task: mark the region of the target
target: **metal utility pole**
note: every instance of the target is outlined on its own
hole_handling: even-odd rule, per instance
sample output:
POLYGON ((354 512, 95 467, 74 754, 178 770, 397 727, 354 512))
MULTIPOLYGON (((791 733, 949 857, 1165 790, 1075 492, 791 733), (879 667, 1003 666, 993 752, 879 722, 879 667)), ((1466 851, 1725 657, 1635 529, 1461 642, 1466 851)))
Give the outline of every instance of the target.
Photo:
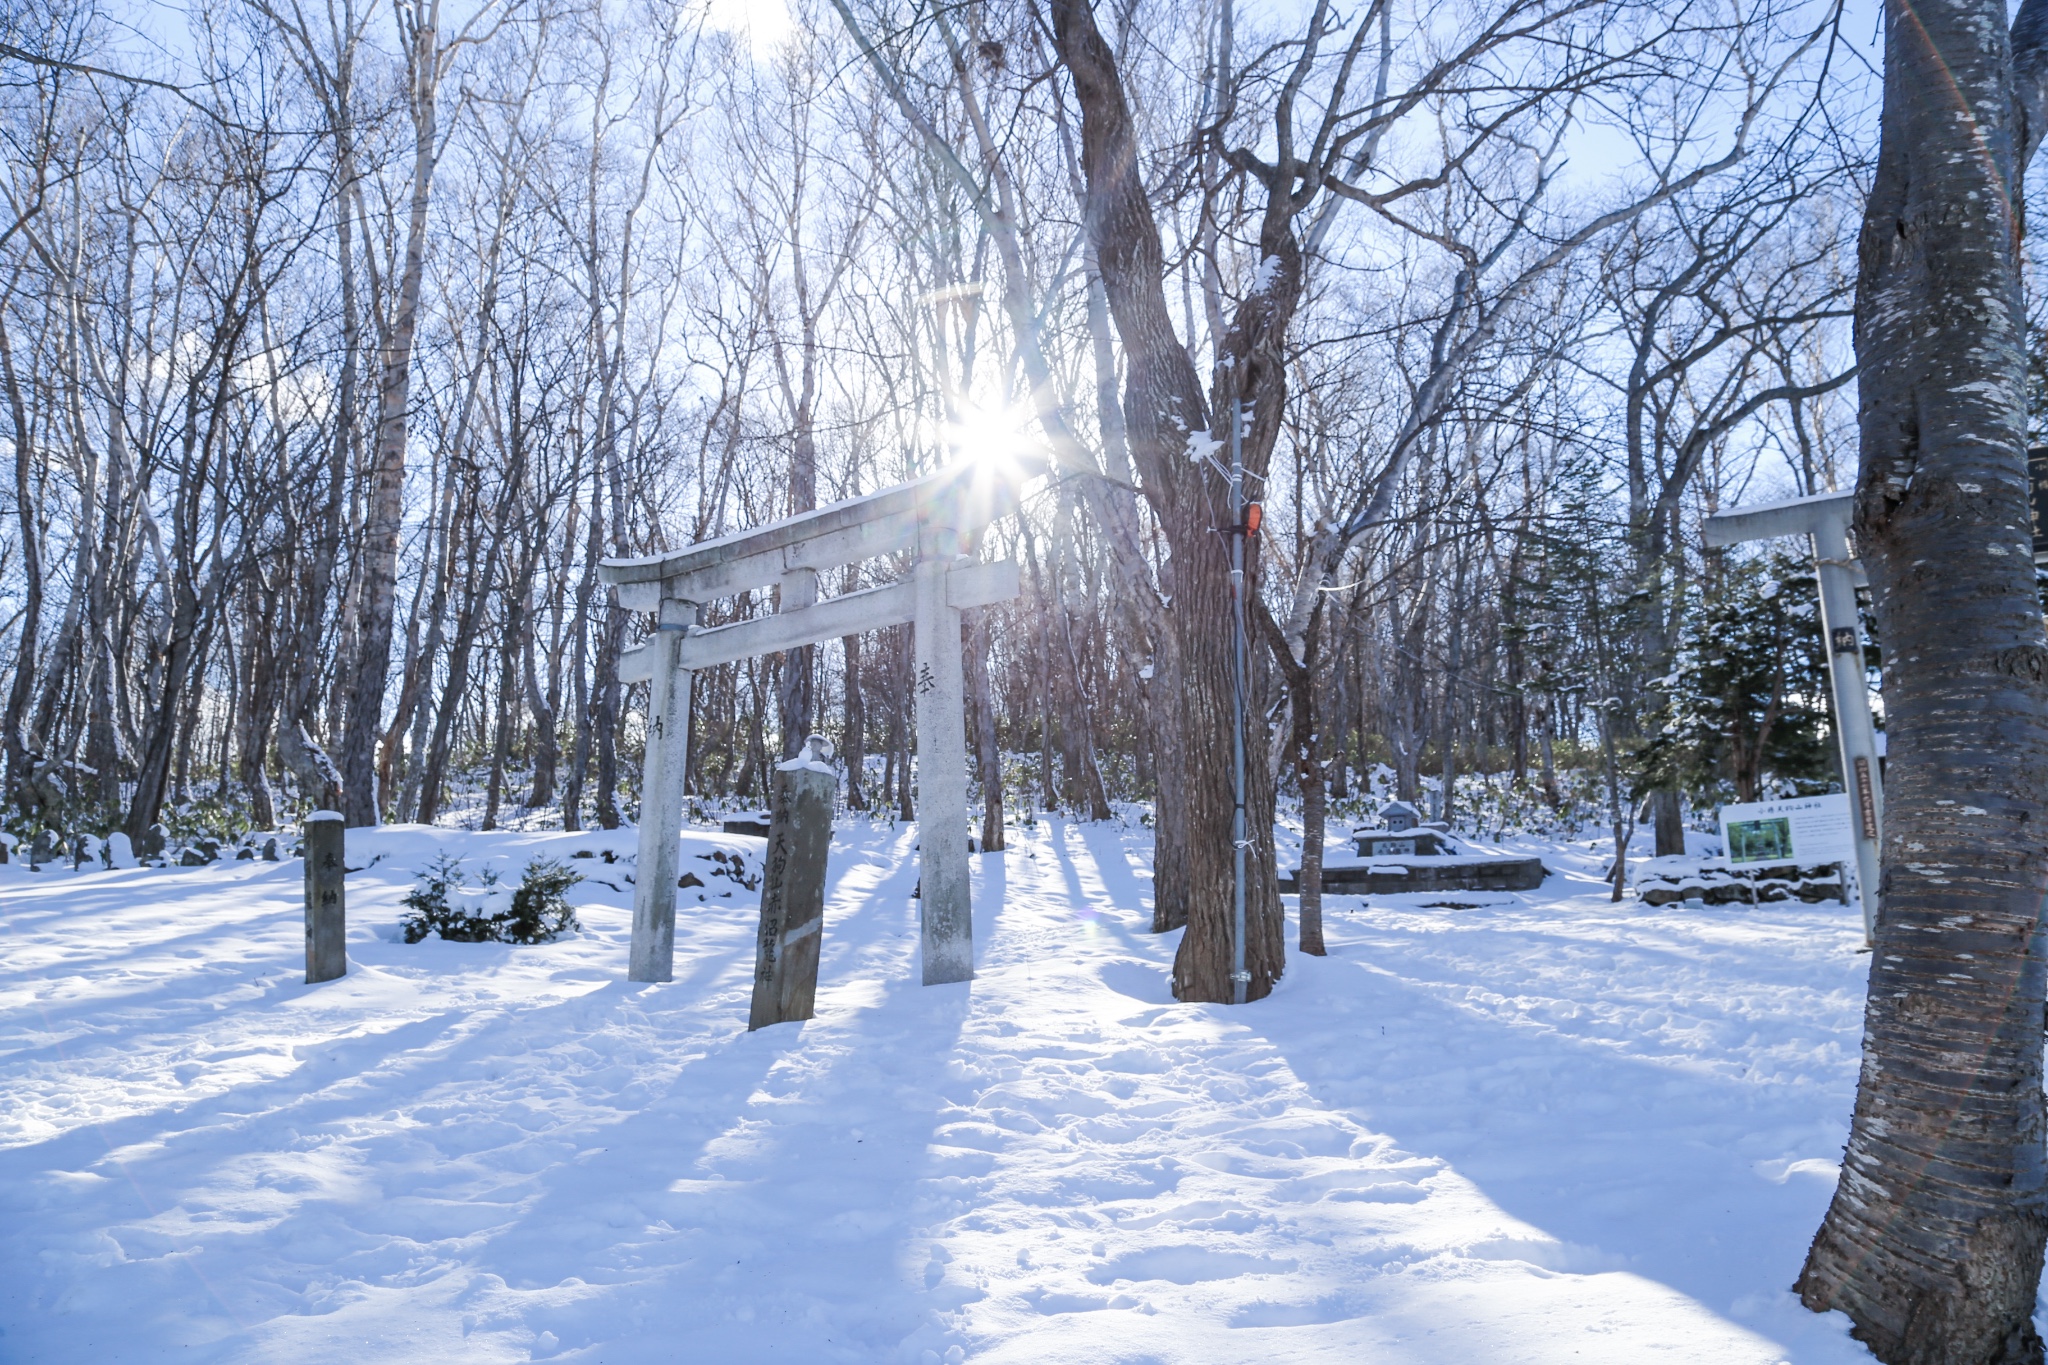
POLYGON ((1873 935, 1880 861, 1883 795, 1855 593, 1862 570, 1850 557, 1847 532, 1853 510, 1853 492, 1818 495, 1727 511, 1704 519, 1704 542, 1710 547, 1724 547, 1745 541, 1804 534, 1810 538, 1814 554, 1844 783, 1850 797, 1859 894, 1867 942, 1873 935))

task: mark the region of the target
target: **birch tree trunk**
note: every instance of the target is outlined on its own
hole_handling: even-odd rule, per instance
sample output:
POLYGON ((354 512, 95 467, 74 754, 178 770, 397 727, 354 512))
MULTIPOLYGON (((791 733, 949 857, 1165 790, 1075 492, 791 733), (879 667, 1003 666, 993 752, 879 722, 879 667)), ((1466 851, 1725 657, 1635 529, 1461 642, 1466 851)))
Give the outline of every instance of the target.
POLYGON ((443 56, 438 41, 438 0, 429 0, 425 6, 400 9, 407 40, 406 72, 414 142, 404 261, 395 289, 393 311, 381 337, 378 421, 361 547, 354 682, 341 749, 343 815, 352 828, 380 822, 382 797, 377 789, 376 752, 390 662, 412 372, 412 352, 418 321, 429 204, 438 147, 438 87, 443 56))
POLYGON ((997 718, 991 693, 988 665, 990 630, 985 608, 971 608, 964 614, 966 623, 965 661, 977 773, 982 787, 983 809, 981 848, 985 853, 1005 850, 1002 770, 997 718))
POLYGON ((22 605, 13 679, 10 684, 4 714, 0 714, 0 745, 4 745, 8 802, 24 816, 34 810, 32 748, 24 727, 36 680, 43 599, 43 583, 35 473, 41 462, 27 414, 11 341, 4 319, 0 317, 0 382, 5 382, 14 457, 14 492, 22 570, 22 605))
POLYGON ((1796 1288, 1809 1309, 1846 1312, 1857 1336, 1887 1365, 2012 1365, 2044 1358, 2033 1320, 2048 1221, 2042 1090, 2043 961, 2040 922, 2048 875, 2048 653, 2031 555, 2025 442, 2024 337, 2015 214, 2021 170, 2039 135, 2046 2, 2028 0, 2009 40, 2000 0, 1889 1, 1880 157, 1862 229, 1857 304, 1862 436, 1857 531, 1887 649, 1885 691, 1889 741, 1884 858, 1857 1100, 1840 1183, 1796 1288))

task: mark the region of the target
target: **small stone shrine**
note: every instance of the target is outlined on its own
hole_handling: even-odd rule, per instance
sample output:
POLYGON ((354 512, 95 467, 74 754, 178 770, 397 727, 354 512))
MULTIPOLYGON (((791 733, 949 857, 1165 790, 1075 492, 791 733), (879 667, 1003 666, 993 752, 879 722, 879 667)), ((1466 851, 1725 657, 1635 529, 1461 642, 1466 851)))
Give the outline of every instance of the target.
POLYGON ((1380 826, 1355 828, 1351 834, 1359 857, 1414 856, 1436 856, 1442 851, 1438 831, 1421 825, 1420 814, 1414 806, 1398 800, 1388 804, 1382 811, 1380 826))
MULTIPOLYGON (((1420 812, 1410 803, 1396 800, 1382 809, 1378 825, 1355 828, 1351 834, 1356 856, 1326 855, 1322 873, 1322 888, 1329 894, 1368 894, 1431 893, 1447 891, 1518 891, 1539 889, 1548 873, 1540 859, 1472 849, 1450 835, 1444 823, 1420 821, 1420 812)), ((1298 890, 1299 869, 1281 878, 1278 886, 1284 893, 1298 890)))

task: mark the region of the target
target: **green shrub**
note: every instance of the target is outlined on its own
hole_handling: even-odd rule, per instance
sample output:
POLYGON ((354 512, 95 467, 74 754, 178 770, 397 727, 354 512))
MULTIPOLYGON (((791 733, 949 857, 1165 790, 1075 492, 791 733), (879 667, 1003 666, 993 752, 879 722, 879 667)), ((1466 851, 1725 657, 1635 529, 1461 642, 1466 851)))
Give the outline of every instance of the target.
POLYGON ((524 944, 551 942, 562 934, 581 928, 573 910, 566 902, 565 892, 583 878, 555 859, 541 856, 529 863, 513 896, 511 913, 498 928, 501 941, 524 944))
MULTIPOLYGON (((405 942, 416 943, 435 933, 445 941, 468 942, 492 941, 496 938, 492 918, 479 913, 483 905, 462 897, 469 889, 460 858, 444 854, 436 858, 403 900, 410 912, 402 922, 405 942)), ((480 876, 477 890, 487 897, 498 881, 494 870, 486 868, 480 876)))
POLYGON ((450 942, 546 943, 581 927, 564 893, 582 879, 553 858, 536 858, 526 868, 520 884, 511 894, 509 910, 489 912, 504 896, 496 870, 485 866, 473 888, 468 884, 460 859, 443 854, 421 875, 415 888, 403 900, 410 913, 401 922, 406 943, 418 943, 432 933, 450 942))

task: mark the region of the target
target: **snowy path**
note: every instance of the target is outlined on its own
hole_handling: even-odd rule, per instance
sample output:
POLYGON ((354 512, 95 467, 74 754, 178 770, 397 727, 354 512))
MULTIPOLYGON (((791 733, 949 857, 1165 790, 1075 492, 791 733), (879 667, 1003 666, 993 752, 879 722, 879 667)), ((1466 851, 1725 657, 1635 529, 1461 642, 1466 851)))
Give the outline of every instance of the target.
POLYGON ((1851 913, 1835 905, 1672 913, 1606 903, 1591 861, 1548 847, 1550 887, 1463 910, 1333 901, 1329 960, 1294 958, 1275 998, 1243 1010, 1174 1004, 1165 984, 1174 939, 1146 934, 1149 849, 1138 831, 1054 822, 976 864, 978 979, 968 987, 916 985, 913 831, 858 827, 836 843, 818 1019, 749 1036, 743 1031, 754 914, 749 896, 683 907, 673 984, 625 984, 626 895, 586 885, 583 936, 544 948, 390 943, 399 898, 432 840, 521 860, 534 848, 630 847, 630 837, 380 833, 350 845, 387 860, 350 878, 352 975, 324 987, 299 984, 298 866, 0 876, 0 1361, 926 1361, 1845 1362, 1869 1357, 1784 1292, 1829 1195, 1851 1088, 1863 966, 1851 913))

